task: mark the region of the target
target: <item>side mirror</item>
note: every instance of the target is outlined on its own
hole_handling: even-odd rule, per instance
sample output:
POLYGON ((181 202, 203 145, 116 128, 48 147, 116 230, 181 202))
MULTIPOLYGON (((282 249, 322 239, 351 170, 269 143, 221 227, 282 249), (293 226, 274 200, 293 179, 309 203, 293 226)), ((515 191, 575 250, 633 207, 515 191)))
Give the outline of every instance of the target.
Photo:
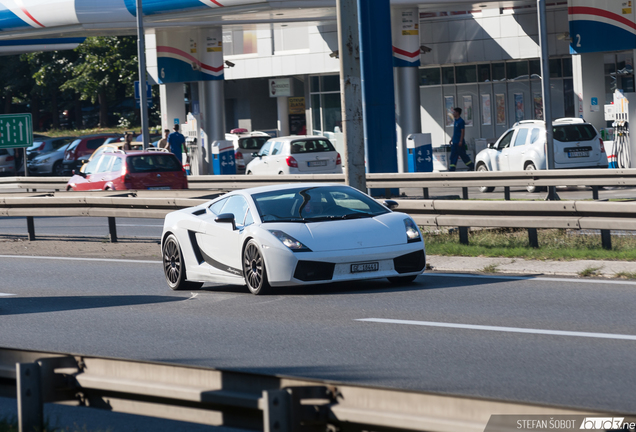
POLYGON ((392 200, 385 200, 383 204, 391 210, 397 209, 399 205, 396 201, 392 200))
POLYGON ((258 152, 254 152, 250 155, 253 157, 258 157, 259 159, 262 158, 262 154, 261 156, 258 152))
POLYGON ((234 215, 230 213, 224 213, 219 215, 215 218, 215 222, 220 223, 231 223, 234 231, 236 228, 234 215))
POLYGON ((86 178, 86 174, 83 172, 79 170, 72 170, 72 175, 78 175, 84 177, 82 178, 86 178))
POLYGON ((495 149, 495 144, 497 143, 488 143, 487 146, 490 149, 495 149))

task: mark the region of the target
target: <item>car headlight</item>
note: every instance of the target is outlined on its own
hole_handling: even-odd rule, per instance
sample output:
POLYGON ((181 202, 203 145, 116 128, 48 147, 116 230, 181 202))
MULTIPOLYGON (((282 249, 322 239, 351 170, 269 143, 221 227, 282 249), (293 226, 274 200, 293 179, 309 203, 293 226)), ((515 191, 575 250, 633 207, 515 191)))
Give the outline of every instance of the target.
POLYGON ((272 234, 279 240, 287 247, 291 250, 295 252, 312 252, 309 248, 295 238, 284 232, 279 230, 270 230, 271 235, 272 234))
POLYGON ((407 238, 407 242, 409 243, 421 241, 421 236, 420 231, 416 224, 409 218, 405 218, 404 222, 407 238))
POLYGON ((42 159, 36 162, 38 164, 43 164, 48 162, 50 158, 47 157, 47 158, 42 159))

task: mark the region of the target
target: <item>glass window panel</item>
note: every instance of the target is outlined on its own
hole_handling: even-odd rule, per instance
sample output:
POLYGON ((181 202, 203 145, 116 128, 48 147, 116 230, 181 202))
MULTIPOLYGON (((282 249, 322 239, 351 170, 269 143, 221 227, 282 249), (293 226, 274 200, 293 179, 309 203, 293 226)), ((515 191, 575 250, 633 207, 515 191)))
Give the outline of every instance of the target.
POLYGON ((562 77, 563 75, 561 67, 561 59, 550 59, 549 62, 550 77, 555 78, 562 77))
POLYGON ((437 85, 441 84, 441 73, 440 68, 432 68, 420 69, 420 85, 423 86, 433 85, 437 85))
POLYGON ((529 63, 529 69, 531 78, 535 79, 541 77, 541 64, 540 60, 530 60, 529 63))
POLYGON ((458 84, 465 83, 472 83, 477 82, 477 73, 475 65, 470 65, 468 66, 458 66, 454 69, 456 69, 456 81, 458 84))
POLYGON ((514 146, 516 147, 525 145, 529 130, 530 129, 521 128, 523 129, 520 129, 516 137, 515 136, 514 146))
POLYGON ((313 92, 318 92, 320 91, 319 84, 319 77, 317 76, 312 76, 310 79, 310 91, 313 92))
POLYGON ((323 94, 323 113, 324 125, 323 132, 335 132, 335 128, 338 127, 342 132, 342 119, 341 104, 340 93, 334 94, 323 94))
POLYGON ((478 70, 478 81, 481 82, 489 82, 491 79, 490 64, 482 64, 477 66, 478 70))
POLYGON ((492 66, 492 77, 493 81, 500 81, 505 80, 506 76, 505 71, 505 63, 493 63, 492 66))
POLYGON ((513 80, 528 79, 529 72, 528 67, 528 61, 518 61, 516 62, 512 62, 506 63, 506 70, 507 76, 509 80, 513 80))
POLYGON ((327 75, 321 77, 322 85, 321 91, 323 92, 340 91, 340 84, 339 75, 327 75))
POLYGON ((442 70, 442 83, 445 84, 453 84, 455 83, 455 79, 454 68, 452 67, 443 67, 442 70))
POLYGON ((573 76, 572 69, 572 58, 563 58, 562 60, 563 74, 564 77, 571 77, 573 76))

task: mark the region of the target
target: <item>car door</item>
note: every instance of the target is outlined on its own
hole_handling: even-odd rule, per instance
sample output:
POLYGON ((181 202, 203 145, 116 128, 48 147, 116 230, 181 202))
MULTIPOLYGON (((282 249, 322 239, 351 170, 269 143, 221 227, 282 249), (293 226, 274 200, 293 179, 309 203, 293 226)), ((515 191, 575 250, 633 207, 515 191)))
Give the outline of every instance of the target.
POLYGON ((525 154, 528 147, 526 146, 530 129, 528 128, 519 128, 514 138, 507 150, 509 169, 511 171, 520 171, 524 169, 525 154))
POLYGON ((274 142, 271 148, 270 154, 268 157, 269 174, 277 174, 283 170, 285 165, 286 154, 283 154, 283 146, 284 142, 274 142))
POLYGON ((267 141, 263 146, 258 153, 259 156, 254 158, 250 164, 249 169, 245 169, 257 175, 269 174, 270 170, 268 162, 268 157, 274 141, 267 141))
POLYGON ((241 248, 243 241, 244 227, 254 222, 246 199, 240 195, 235 195, 228 198, 222 206, 218 205, 210 207, 210 216, 203 220, 201 228, 203 238, 199 245, 201 250, 204 254, 204 260, 214 268, 213 272, 228 276, 243 277, 242 266, 241 248), (214 221, 219 215, 228 213, 234 216, 235 224, 214 221))
POLYGON ((509 171, 509 156, 508 154, 510 145, 515 132, 515 130, 513 129, 504 134, 500 139, 496 145, 497 152, 494 156, 493 162, 493 170, 500 171, 509 171))

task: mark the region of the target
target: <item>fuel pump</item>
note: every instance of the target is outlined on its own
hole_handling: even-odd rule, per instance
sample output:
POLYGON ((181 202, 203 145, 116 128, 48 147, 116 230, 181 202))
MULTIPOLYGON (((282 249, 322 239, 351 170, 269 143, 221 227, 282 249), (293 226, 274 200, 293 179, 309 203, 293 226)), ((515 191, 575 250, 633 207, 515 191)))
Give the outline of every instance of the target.
POLYGON ((629 135, 629 100, 618 90, 616 90, 613 97, 613 117, 614 139, 609 164, 609 168, 630 168, 631 164, 631 143, 629 135))
POLYGON ((188 175, 196 175, 200 174, 200 155, 198 142, 199 130, 197 118, 191 112, 187 116, 187 122, 182 125, 182 133, 184 134, 186 142, 186 148, 189 161, 189 164, 185 164, 184 167, 188 175))

